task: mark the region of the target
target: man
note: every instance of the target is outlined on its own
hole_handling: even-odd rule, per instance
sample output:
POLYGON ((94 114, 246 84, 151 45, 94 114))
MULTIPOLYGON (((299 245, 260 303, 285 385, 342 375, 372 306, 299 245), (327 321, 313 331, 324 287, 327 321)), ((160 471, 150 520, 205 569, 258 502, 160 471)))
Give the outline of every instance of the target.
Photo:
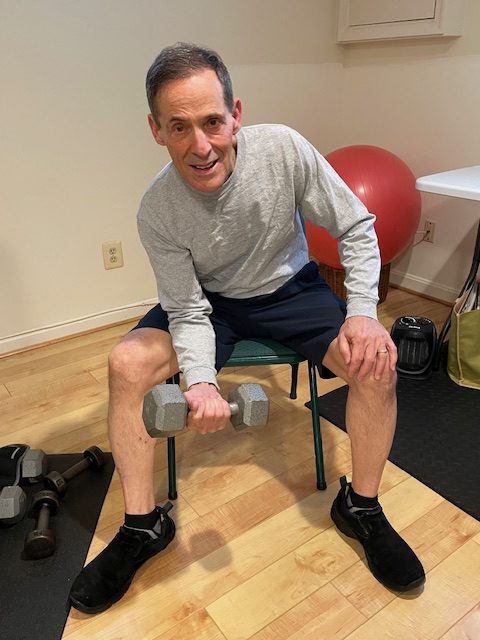
POLYGON ((371 571, 385 586, 402 591, 417 587, 425 581, 423 568, 412 550, 389 525, 377 500, 379 484, 392 441, 396 420, 396 350, 388 333, 376 319, 379 256, 372 216, 310 144, 294 130, 278 125, 261 125, 241 128, 242 104, 233 95, 229 74, 219 56, 211 50, 183 43, 162 50, 147 74, 148 120, 155 141, 167 148, 172 160, 151 183, 144 196, 138 214, 139 233, 156 275, 160 302, 113 350, 109 359, 110 404, 108 432, 125 500, 125 523, 104 551, 80 572, 70 591, 71 605, 87 613, 101 612, 123 596, 140 565, 168 545, 176 530, 166 508, 155 506, 153 479, 154 440, 147 435, 141 418, 144 394, 180 370, 186 378, 189 428, 204 434, 224 428, 230 416, 229 406, 219 393, 217 374, 240 338, 271 336, 315 361, 323 373, 342 377, 349 385, 347 421, 352 450, 352 484, 342 478, 340 491, 332 507, 332 518, 341 532, 362 542, 371 571), (334 295, 319 275, 315 263, 310 263, 300 215, 326 228, 340 240, 340 253, 346 272, 347 306, 334 295))

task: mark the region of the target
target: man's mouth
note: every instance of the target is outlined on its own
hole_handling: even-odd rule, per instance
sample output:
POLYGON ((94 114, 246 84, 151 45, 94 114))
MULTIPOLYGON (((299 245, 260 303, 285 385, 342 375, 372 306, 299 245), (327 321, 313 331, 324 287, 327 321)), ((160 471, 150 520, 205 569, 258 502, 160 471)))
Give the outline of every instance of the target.
POLYGON ((218 160, 215 160, 207 164, 194 164, 196 165, 191 164, 190 166, 195 169, 201 171, 205 171, 205 172, 211 169, 216 165, 217 161, 218 160))

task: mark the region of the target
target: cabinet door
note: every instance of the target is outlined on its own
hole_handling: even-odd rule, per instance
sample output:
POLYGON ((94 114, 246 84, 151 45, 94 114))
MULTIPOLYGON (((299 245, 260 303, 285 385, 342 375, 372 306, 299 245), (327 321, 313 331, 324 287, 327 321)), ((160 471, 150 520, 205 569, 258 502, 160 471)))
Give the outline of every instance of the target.
POLYGON ((435 18, 436 0, 390 0, 350 0, 349 5, 349 25, 354 26, 384 24, 414 20, 418 20, 431 19, 435 18))
POLYGON ((463 16, 463 0, 338 0, 338 19, 337 42, 355 42, 365 40, 435 36, 456 36, 461 35, 463 16))

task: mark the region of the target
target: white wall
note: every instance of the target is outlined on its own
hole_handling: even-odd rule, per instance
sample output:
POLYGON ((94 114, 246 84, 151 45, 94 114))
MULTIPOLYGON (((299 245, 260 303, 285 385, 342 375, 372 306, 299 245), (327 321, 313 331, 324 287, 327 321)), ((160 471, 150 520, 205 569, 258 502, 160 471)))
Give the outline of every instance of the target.
POLYGON ((0 348, 3 352, 141 313, 141 303, 156 298, 154 278, 136 233, 135 213, 144 187, 168 160, 166 152, 155 144, 146 125, 145 72, 162 47, 178 40, 189 40, 215 47, 229 65, 238 94, 244 99, 246 123, 265 120, 286 122, 330 146, 334 144, 331 123, 340 93, 342 52, 334 45, 334 0, 244 0, 240 3, 229 0, 83 0, 79 2, 71 0, 0 0, 0 85, 3 91, 0 106, 0 175, 2 180, 0 254, 1 285, 0 348), (122 240, 126 265, 122 269, 104 271, 100 245, 107 240, 122 240))
MULTIPOLYGON (((142 313, 142 303, 156 298, 154 279, 136 233, 135 217, 138 201, 147 183, 168 160, 166 152, 154 143, 147 128, 143 78, 150 63, 162 47, 178 40, 192 40, 218 49, 231 71, 236 91, 245 104, 245 124, 264 121, 284 122, 298 129, 324 153, 347 144, 368 143, 386 147, 404 159, 417 176, 479 162, 479 140, 480 2, 467 0, 465 35, 458 40, 373 43, 345 46, 335 45, 335 0, 202 0, 81 0, 0 0, 0 177, 0 273, 0 353, 142 313), (100 245, 107 240, 122 240, 126 265, 119 270, 104 271, 100 245)), ((436 245, 419 245, 396 262, 394 277, 419 290, 430 280, 429 292, 439 297, 452 298, 468 268, 478 205, 431 195, 424 198, 424 214, 438 222, 436 245)))
MULTIPOLYGON (((363 43, 345 46, 343 81, 342 117, 336 128, 338 146, 354 144, 372 144, 385 147, 402 158, 417 177, 457 168, 480 164, 480 3, 476 0, 465 0, 465 21, 463 37, 450 39, 429 39, 363 43)), ((437 222, 435 244, 422 243, 408 251, 392 265, 391 281, 445 300, 454 300, 469 270, 480 211, 480 203, 430 194, 422 194, 422 221, 427 218, 437 222)))

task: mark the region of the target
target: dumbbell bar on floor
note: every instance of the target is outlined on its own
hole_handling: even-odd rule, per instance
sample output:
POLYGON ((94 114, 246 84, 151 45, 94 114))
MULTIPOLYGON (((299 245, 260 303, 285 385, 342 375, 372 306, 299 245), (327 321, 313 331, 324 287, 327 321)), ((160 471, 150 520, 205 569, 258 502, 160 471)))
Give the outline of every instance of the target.
POLYGON ((43 490, 34 495, 31 511, 31 515, 36 519, 35 528, 26 536, 24 544, 24 556, 28 559, 38 559, 47 557, 53 554, 55 550, 56 543, 54 531, 50 526, 50 517, 57 512, 59 507, 59 496, 53 491, 47 490, 43 490))
MULTIPOLYGON (((3 487, 0 493, 0 522, 6 525, 12 525, 22 520, 25 514, 27 506, 27 498, 25 493, 19 484, 3 487)), ((37 449, 28 449, 25 453, 20 463, 20 475, 19 482, 24 481, 30 483, 38 482, 44 475, 47 469, 47 457, 43 450, 37 449)))
POLYGON ((62 473, 54 470, 44 477, 44 484, 47 489, 54 491, 61 496, 65 495, 67 488, 67 483, 73 478, 77 476, 82 472, 90 467, 96 470, 100 469, 105 463, 105 456, 102 450, 96 446, 92 446, 83 452, 84 459, 72 466, 62 473))
MULTIPOLYGON (((188 411, 188 405, 178 385, 172 384, 163 384, 155 386, 145 397, 143 407, 143 418, 147 431, 151 437, 171 437, 177 435, 186 429, 186 418, 188 411)), ((260 385, 251 383, 247 383, 238 386, 229 395, 228 400, 231 412, 231 422, 237 432, 249 426, 263 426, 268 422, 269 402, 268 398, 260 385)))

